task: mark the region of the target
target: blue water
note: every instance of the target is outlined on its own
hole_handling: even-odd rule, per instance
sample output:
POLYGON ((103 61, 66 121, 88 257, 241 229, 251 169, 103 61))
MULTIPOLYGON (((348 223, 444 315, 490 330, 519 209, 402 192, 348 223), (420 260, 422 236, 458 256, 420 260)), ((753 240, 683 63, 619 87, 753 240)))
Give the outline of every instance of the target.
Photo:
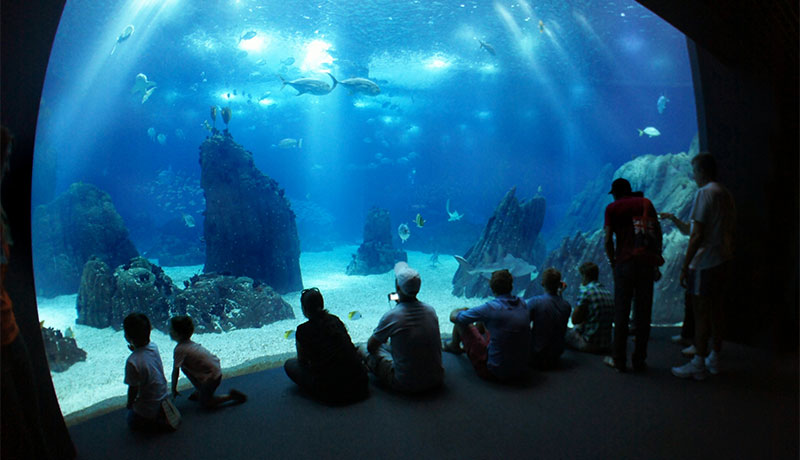
POLYGON ((363 0, 359 1, 93 1, 68 1, 54 44, 41 106, 34 171, 33 205, 48 202, 76 181, 91 182, 109 193, 141 252, 149 230, 173 217, 188 213, 202 222, 202 193, 186 184, 199 180, 198 148, 208 133, 202 126, 211 105, 232 107, 230 130, 235 140, 253 153, 256 165, 285 188, 289 200, 310 202, 333 215, 338 234, 330 238, 358 242, 366 212, 374 204, 391 210, 394 222, 411 221, 419 210, 429 222, 446 218, 445 200, 472 222, 483 225, 504 193, 514 185, 520 198, 532 197, 540 187, 548 205, 544 228, 552 228, 583 186, 606 162, 616 166, 642 155, 685 151, 698 128, 685 36, 633 1, 572 1, 504 2, 363 0), (279 74, 287 78, 311 77, 330 82, 324 70, 338 78, 365 77, 381 86, 380 96, 352 95, 342 86, 325 96, 301 95, 289 87, 281 89, 279 74), (158 84, 148 101, 130 91, 139 72, 158 84), (276 146, 284 138, 302 139, 302 149, 281 149, 276 146), (126 25, 135 25, 134 33, 110 52, 126 25), (654 126, 662 133, 657 137, 639 136, 637 129, 654 126), (659 114, 656 102, 662 94, 670 99, 663 114, 659 114), (148 136, 149 127, 167 138, 163 145, 148 136), (168 187, 179 187, 187 193, 165 197, 168 187), (479 39, 493 46, 495 56, 480 47, 479 39), (254 38, 239 41, 247 31, 257 32, 254 38))

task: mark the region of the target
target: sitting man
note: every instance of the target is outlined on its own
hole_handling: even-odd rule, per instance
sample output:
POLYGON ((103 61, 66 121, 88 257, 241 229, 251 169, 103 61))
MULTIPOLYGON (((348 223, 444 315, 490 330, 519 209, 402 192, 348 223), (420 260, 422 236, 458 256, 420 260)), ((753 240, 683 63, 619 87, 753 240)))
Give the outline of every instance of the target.
POLYGON ((531 331, 532 340, 531 365, 541 370, 554 368, 565 347, 565 335, 572 307, 560 296, 567 285, 561 281, 561 273, 552 267, 545 270, 541 276, 545 294, 533 297, 527 300, 527 305, 533 325, 531 331))
POLYGON ((421 281, 419 273, 404 262, 398 262, 394 268, 397 305, 383 316, 368 341, 365 361, 369 369, 388 387, 398 391, 409 392, 421 392, 441 386, 444 374, 441 357, 441 343, 437 313, 431 306, 417 300, 416 296, 420 289, 421 281), (391 338, 390 345, 385 343, 391 338))
POLYGON ((459 342, 464 343, 464 348, 477 374, 484 379, 498 381, 507 381, 524 376, 527 372, 530 346, 530 317, 524 301, 518 297, 511 294, 513 286, 513 278, 510 272, 506 269, 493 271, 490 283, 491 289, 496 298, 482 305, 469 309, 463 308, 454 310, 450 315, 450 319, 454 324, 452 341, 445 351, 459 352, 459 342), (476 327, 475 322, 480 322, 476 327))
POLYGON ((614 298, 610 291, 598 281, 599 275, 599 267, 592 262, 585 262, 578 268, 582 278, 582 284, 575 309, 572 315, 572 322, 575 327, 567 331, 565 339, 568 346, 578 351, 593 353, 602 353, 609 352, 612 340, 613 319, 614 311, 614 298))

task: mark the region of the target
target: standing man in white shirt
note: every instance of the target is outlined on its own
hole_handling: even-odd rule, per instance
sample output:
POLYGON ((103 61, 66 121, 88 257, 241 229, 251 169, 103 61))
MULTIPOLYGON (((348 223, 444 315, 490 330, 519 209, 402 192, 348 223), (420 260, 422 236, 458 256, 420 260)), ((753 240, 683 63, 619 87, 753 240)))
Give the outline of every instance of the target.
POLYGON ((722 344, 723 309, 724 291, 729 281, 736 219, 736 209, 732 195, 725 187, 716 181, 717 171, 715 158, 709 152, 702 152, 692 159, 695 182, 699 188, 696 193, 691 214, 691 234, 680 276, 681 285, 686 287, 692 298, 695 320, 695 345, 697 352, 693 360, 682 366, 673 367, 672 372, 676 377, 703 380, 709 375, 719 373, 719 356, 722 344), (710 337, 712 342, 710 354, 708 342, 710 337))

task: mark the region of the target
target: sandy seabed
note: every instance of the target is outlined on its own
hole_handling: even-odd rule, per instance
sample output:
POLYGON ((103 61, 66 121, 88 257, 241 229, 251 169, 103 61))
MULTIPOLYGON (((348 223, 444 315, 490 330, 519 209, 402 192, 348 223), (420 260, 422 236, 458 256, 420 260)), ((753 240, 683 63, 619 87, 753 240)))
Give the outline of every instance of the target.
MULTIPOLYGON (((76 294, 38 299, 39 318, 48 326, 64 331, 68 326, 73 329, 78 346, 87 352, 87 361, 76 363, 64 372, 51 374, 62 412, 66 416, 111 398, 125 396, 128 387, 123 383, 125 361, 129 353, 123 332, 110 328, 100 329, 77 324, 76 294)), ((388 302, 387 294, 394 290, 394 277, 391 271, 379 275, 349 276, 344 272, 357 246, 342 246, 327 252, 302 253, 300 259, 304 287, 318 287, 324 296, 326 309, 344 322, 354 343, 366 342, 381 317, 394 304, 388 302), (355 320, 347 319, 350 311, 359 311, 362 318, 355 320)), ((192 339, 220 357, 224 373, 256 359, 295 353, 295 340, 285 338, 285 333, 305 321, 300 306, 300 292, 291 292, 282 297, 293 306, 295 319, 283 320, 258 328, 237 330, 219 334, 195 334, 192 339)), ((458 265, 452 256, 441 254, 437 265, 431 265, 430 254, 408 251, 409 264, 420 272, 422 281, 419 299, 433 306, 438 314, 441 333, 450 333, 449 313, 453 308, 479 305, 484 299, 465 299, 452 296, 452 279, 458 265)), ((159 348, 167 379, 172 368, 172 353, 175 343, 164 333, 153 329, 151 339, 159 348)), ((201 273, 202 265, 181 267, 162 267, 179 287, 194 274, 201 273)))

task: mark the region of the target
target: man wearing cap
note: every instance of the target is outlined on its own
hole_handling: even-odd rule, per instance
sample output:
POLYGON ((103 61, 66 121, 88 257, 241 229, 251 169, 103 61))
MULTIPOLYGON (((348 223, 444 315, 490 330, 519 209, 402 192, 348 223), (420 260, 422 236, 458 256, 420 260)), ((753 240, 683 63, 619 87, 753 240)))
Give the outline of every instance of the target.
POLYGON ((612 356, 605 359, 605 363, 620 371, 626 370, 628 325, 632 299, 634 303, 635 348, 632 357, 633 371, 642 371, 646 370, 647 344, 649 339, 654 281, 661 277, 657 267, 664 262, 661 257, 662 235, 656 211, 652 203, 640 193, 633 194, 630 183, 625 178, 619 178, 613 181, 610 193, 615 201, 606 207, 604 228, 605 232, 605 251, 614 274, 614 335, 612 356), (643 250, 635 244, 636 231, 634 227, 634 220, 649 223, 653 238, 653 245, 643 250))
POLYGON ((406 392, 419 392, 438 387, 442 384, 444 372, 441 356, 441 341, 437 314, 431 306, 417 300, 416 296, 420 289, 421 281, 419 273, 404 262, 398 262, 394 267, 396 290, 398 296, 397 305, 382 317, 367 344, 366 365, 384 384, 393 389, 406 392), (391 338, 390 344, 385 343, 391 338))

